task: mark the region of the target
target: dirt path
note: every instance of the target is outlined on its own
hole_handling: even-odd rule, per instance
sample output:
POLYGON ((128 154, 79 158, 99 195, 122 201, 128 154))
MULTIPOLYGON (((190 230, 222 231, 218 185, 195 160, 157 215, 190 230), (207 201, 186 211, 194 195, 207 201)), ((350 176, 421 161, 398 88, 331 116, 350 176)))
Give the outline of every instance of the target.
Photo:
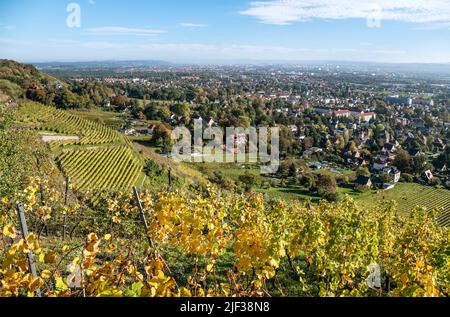
POLYGON ((46 143, 54 141, 69 141, 76 140, 74 141, 81 139, 77 136, 67 136, 49 135, 42 135, 42 138, 43 142, 47 142, 46 143))

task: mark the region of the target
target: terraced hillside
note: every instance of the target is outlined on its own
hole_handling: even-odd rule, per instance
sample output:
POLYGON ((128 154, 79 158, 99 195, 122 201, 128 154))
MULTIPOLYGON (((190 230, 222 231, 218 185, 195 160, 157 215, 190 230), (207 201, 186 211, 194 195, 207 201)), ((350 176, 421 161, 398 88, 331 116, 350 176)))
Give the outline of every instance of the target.
POLYGON ((73 136, 78 136, 80 140, 64 141, 55 141, 51 142, 52 148, 67 145, 90 145, 113 144, 124 142, 123 136, 116 131, 98 122, 83 119, 64 110, 60 110, 53 107, 45 106, 38 103, 26 103, 19 108, 19 117, 21 122, 31 125, 38 130, 57 134, 73 136))
POLYGON ((138 179, 141 171, 141 164, 133 155, 132 150, 126 146, 118 146, 101 149, 71 150, 63 153, 56 159, 65 174, 71 176, 74 180, 75 186, 79 189, 88 189, 129 190, 138 179))
POLYGON ((440 225, 450 227, 450 209, 448 209, 442 213, 437 219, 437 220, 440 225))
POLYGON ((19 107, 19 118, 22 125, 38 130, 52 149, 57 163, 63 173, 71 178, 71 182, 78 191, 94 190, 129 191, 133 185, 138 184, 138 180, 142 180, 142 163, 137 152, 131 147, 129 142, 118 132, 99 122, 85 119, 64 110, 60 110, 37 103, 25 103, 19 107))

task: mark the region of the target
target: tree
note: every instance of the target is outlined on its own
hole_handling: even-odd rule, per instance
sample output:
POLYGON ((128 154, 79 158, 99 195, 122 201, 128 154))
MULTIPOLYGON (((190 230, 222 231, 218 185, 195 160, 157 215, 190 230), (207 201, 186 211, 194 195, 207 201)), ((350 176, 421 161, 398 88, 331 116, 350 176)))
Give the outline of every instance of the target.
POLYGON ((357 176, 364 176, 369 177, 371 174, 368 168, 366 167, 359 167, 356 172, 357 176))
POLYGON ((150 104, 146 105, 144 109, 144 113, 147 119, 150 120, 156 120, 157 118, 158 109, 156 105, 152 103, 153 104, 150 104))
POLYGON ((382 184, 389 183, 392 181, 391 177, 390 175, 386 173, 382 173, 382 174, 379 179, 382 184))
POLYGON ((289 176, 291 177, 295 177, 297 174, 297 167, 295 163, 292 163, 289 167, 289 176))
POLYGON ((188 117, 190 114, 190 108, 189 104, 185 103, 177 103, 173 105, 172 105, 170 110, 177 116, 186 117, 188 117))
POLYGON ((239 180, 244 186, 246 191, 250 191, 256 184, 257 180, 256 176, 250 173, 246 172, 245 174, 239 176, 239 180))
POLYGON ((425 170, 429 169, 429 167, 427 163, 427 159, 425 155, 420 155, 416 157, 411 158, 410 165, 412 173, 417 174, 422 174, 425 170))
POLYGON ((145 114, 141 111, 139 111, 136 116, 138 116, 136 117, 140 120, 145 120, 146 118, 145 114))
POLYGON ((400 150, 396 157, 394 161, 394 164, 401 172, 406 173, 410 171, 411 171, 411 165, 410 167, 411 158, 409 154, 404 150, 400 150))
POLYGON ((164 107, 160 109, 159 108, 157 115, 157 117, 162 121, 166 121, 170 119, 171 113, 168 107, 164 107))
POLYGON ((316 184, 318 195, 329 200, 334 200, 336 199, 337 187, 336 180, 333 176, 325 174, 320 174, 316 184))
POLYGON ((128 99, 126 96, 122 95, 117 95, 112 98, 112 104, 117 107, 116 108, 124 110, 128 105, 128 99))
POLYGON ((315 181, 316 181, 313 175, 309 174, 306 174, 300 177, 300 185, 308 189, 310 189, 314 187, 315 185, 315 181))
POLYGON ((169 152, 173 143, 173 141, 171 137, 171 131, 169 127, 168 127, 164 124, 160 124, 155 127, 152 138, 153 143, 157 146, 162 148, 163 152, 167 153, 168 152, 169 152))
POLYGON ((407 173, 403 173, 401 176, 402 181, 410 183, 414 181, 414 179, 413 175, 407 173))

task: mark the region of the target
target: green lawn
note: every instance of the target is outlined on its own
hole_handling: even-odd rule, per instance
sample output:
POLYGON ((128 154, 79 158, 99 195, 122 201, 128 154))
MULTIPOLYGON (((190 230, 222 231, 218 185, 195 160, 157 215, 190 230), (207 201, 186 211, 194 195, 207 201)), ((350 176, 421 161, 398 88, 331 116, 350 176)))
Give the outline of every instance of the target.
POLYGON ((220 171, 224 177, 237 181, 240 176, 249 173, 257 177, 258 182, 264 181, 265 177, 261 176, 260 169, 257 165, 249 164, 242 164, 246 167, 241 169, 241 164, 231 163, 190 163, 190 165, 194 167, 201 172, 212 175, 216 171, 220 171))
POLYGON ((288 200, 310 200, 311 202, 318 203, 320 199, 311 195, 307 190, 298 186, 285 186, 287 187, 280 186, 272 187, 264 189, 262 188, 257 189, 256 191, 267 195, 270 197, 288 200))

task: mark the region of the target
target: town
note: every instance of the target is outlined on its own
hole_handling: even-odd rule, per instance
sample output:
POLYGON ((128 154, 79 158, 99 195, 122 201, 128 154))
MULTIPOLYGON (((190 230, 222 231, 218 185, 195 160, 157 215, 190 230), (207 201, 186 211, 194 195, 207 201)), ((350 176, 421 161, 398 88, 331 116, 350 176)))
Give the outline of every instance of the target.
MULTIPOLYGON (((448 167, 450 155, 449 142, 450 82, 445 76, 438 76, 432 80, 428 79, 427 73, 419 74, 405 70, 395 73, 377 69, 368 71, 346 65, 321 64, 294 66, 130 66, 118 69, 113 66, 81 70, 54 65, 37 65, 44 70, 67 79, 79 90, 102 85, 111 90, 101 101, 103 110, 125 113, 127 119, 118 129, 125 135, 139 139, 149 139, 162 155, 167 155, 174 143, 170 134, 175 127, 184 126, 193 129, 193 120, 201 120, 204 127, 280 127, 280 142, 281 166, 277 173, 268 178, 240 177, 258 188, 285 187, 287 182, 304 187, 309 193, 334 200, 339 199, 339 186, 343 189, 351 187, 354 194, 374 189, 391 190, 400 182, 450 188, 448 167), (319 188, 318 183, 323 183, 324 189, 319 188)), ((225 182, 219 167, 211 179, 225 182)), ((248 143, 245 135, 235 135, 237 144, 248 143)), ((248 166, 240 165, 241 169, 252 169, 248 166)))

